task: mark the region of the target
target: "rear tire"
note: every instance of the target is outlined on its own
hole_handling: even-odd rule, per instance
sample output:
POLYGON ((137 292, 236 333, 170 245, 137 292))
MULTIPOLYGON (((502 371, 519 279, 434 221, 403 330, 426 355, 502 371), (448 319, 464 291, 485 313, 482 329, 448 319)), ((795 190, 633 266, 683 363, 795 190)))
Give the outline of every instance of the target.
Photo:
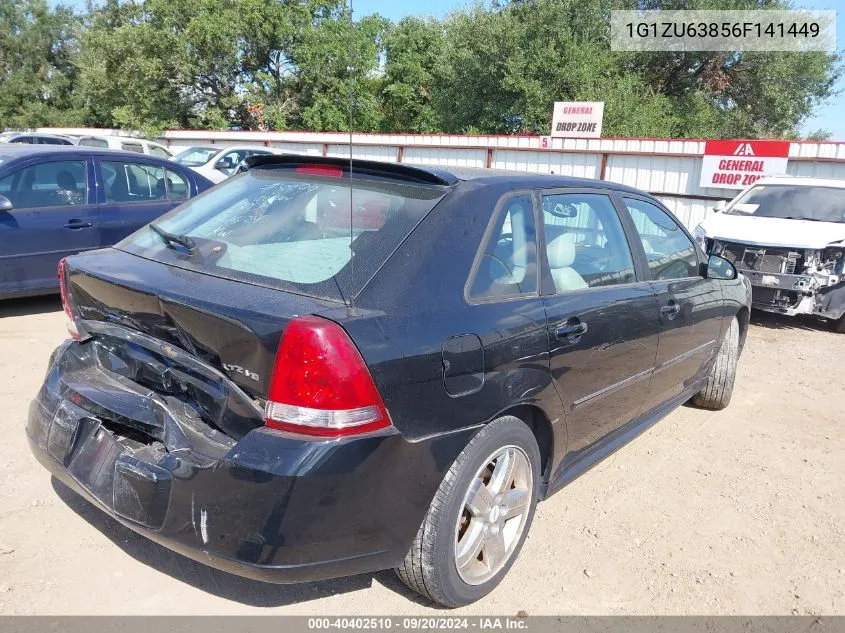
POLYGON ((531 525, 537 501, 540 478, 540 452, 533 433, 525 423, 513 416, 504 416, 495 420, 477 433, 453 463, 442 482, 402 565, 394 571, 409 588, 445 607, 456 607, 468 604, 485 596, 499 584, 517 557, 531 525))
POLYGON ((730 402, 734 386, 739 353, 739 324, 738 319, 734 317, 723 340, 712 367, 708 375, 705 387, 693 397, 693 403, 697 406, 712 410, 721 410, 728 406, 730 402))
POLYGON ((837 333, 845 334, 845 314, 843 316, 836 320, 831 321, 831 330, 837 333))

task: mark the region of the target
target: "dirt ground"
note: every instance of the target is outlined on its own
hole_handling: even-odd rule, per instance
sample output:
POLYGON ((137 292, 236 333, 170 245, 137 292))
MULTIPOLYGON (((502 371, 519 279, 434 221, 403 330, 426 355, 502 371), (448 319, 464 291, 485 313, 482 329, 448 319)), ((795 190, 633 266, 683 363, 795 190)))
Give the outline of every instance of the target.
MULTIPOLYGON (((469 614, 686 614, 845 614, 845 335, 835 335, 814 321, 754 316, 730 408, 717 414, 684 406, 540 506, 522 555, 501 586, 486 599, 463 610, 469 614)), ((238 578, 188 560, 134 534, 54 481, 30 454, 23 434, 27 406, 42 381, 49 353, 64 337, 64 317, 56 298, 3 302, 0 306, 0 532, 0 614, 420 614, 434 610, 415 598, 388 572, 304 585, 274 586, 238 578)))

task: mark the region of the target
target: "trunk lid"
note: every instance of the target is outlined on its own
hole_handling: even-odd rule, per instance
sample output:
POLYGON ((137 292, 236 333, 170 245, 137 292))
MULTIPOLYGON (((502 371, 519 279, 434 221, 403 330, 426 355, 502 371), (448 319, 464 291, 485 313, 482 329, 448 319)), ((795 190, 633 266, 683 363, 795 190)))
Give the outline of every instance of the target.
MULTIPOLYGON (((263 423, 262 410, 278 345, 288 321, 302 314, 316 314, 339 306, 336 302, 306 297, 286 292, 177 268, 114 249, 69 258, 66 268, 69 300, 83 332, 91 336, 90 370, 106 374, 90 380, 103 386, 98 391, 113 399, 101 405, 113 412, 120 406, 112 397, 119 389, 108 381, 130 381, 129 391, 147 390, 153 396, 186 406, 207 424, 236 440, 263 423)), ((126 422, 147 432, 155 425, 156 413, 140 413, 133 422, 127 412, 119 412, 126 422)))

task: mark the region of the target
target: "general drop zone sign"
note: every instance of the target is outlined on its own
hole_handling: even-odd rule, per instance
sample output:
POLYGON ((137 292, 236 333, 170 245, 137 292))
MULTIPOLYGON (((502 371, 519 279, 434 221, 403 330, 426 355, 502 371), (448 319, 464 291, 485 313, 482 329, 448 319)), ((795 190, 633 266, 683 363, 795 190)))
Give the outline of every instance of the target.
POLYGON ((707 140, 705 146, 700 183, 700 187, 731 189, 741 189, 752 184, 761 177, 769 175, 786 174, 790 141, 757 141, 707 140))
POLYGON ((604 106, 604 102, 555 102, 553 111, 552 130, 551 137, 576 138, 599 138, 601 134, 604 106))

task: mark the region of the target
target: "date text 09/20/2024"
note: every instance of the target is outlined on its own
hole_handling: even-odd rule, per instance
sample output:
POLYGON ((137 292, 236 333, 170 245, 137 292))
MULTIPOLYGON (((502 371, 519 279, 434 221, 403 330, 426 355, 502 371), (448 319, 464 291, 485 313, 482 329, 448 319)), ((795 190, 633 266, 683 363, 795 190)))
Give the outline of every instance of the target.
POLYGON ((528 621, 522 617, 406 617, 399 619, 387 617, 315 617, 308 619, 307 628, 311 630, 439 630, 447 629, 458 630, 524 630, 528 628, 528 621))

